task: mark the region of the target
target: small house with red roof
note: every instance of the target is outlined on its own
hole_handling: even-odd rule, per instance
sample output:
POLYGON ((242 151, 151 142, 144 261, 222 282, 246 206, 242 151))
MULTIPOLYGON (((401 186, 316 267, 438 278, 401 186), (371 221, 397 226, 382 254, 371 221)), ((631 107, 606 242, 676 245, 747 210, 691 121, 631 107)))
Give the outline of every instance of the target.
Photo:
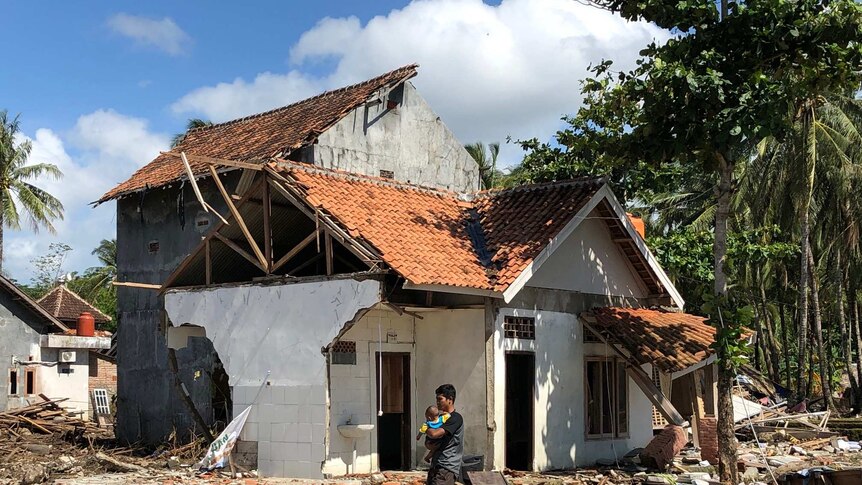
MULTIPOLYGON (((68 288, 64 283, 55 287, 36 302, 73 332, 77 329, 78 319, 85 314, 92 317, 97 328, 108 323, 113 319, 68 288)), ((117 374, 115 348, 112 344, 109 348, 89 351, 88 362, 88 371, 89 413, 93 416, 94 406, 94 389, 105 389, 107 402, 111 402, 116 395, 117 383, 117 374)), ((96 334, 102 337, 112 337, 110 332, 97 330, 96 334)))
POLYGON ((217 407, 225 407, 224 420, 252 406, 237 449, 262 475, 316 478, 423 466, 424 446, 413 438, 438 385, 451 382, 457 389, 456 408, 465 421, 464 449, 470 464, 490 469, 548 470, 592 464, 646 445, 663 422, 690 426, 696 444, 714 440, 713 330, 701 318, 681 313, 684 302, 603 178, 587 178, 480 192, 474 166, 462 163, 463 151, 406 80, 416 74, 416 66, 409 66, 355 86, 277 110, 189 133, 183 145, 162 155, 101 199, 117 199, 121 331, 119 335, 120 398, 134 413, 119 412, 121 419, 134 419, 140 434, 162 426, 145 403, 124 398, 125 370, 138 387, 162 378, 143 369, 163 358, 177 363, 174 378, 148 390, 157 401, 188 391, 182 402, 202 419, 212 421, 217 407), (183 171, 211 176, 193 185, 183 171), (149 266, 140 251, 151 251, 149 266))
POLYGON ((98 335, 79 335, 26 294, 12 282, 0 275, 0 326, 4 327, 0 341, 0 353, 7 358, 6 385, 5 392, 0 393, 0 410, 9 410, 43 401, 42 396, 52 399, 63 399, 60 405, 69 410, 79 412, 85 419, 89 414, 88 381, 90 352, 110 348, 110 337, 98 335))

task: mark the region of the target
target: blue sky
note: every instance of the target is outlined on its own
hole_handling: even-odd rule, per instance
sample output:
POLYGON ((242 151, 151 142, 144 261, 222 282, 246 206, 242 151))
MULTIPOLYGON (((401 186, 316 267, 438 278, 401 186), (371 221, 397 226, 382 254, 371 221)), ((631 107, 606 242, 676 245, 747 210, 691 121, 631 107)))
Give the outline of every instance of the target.
MULTIPOLYGON (((493 4, 474 0, 421 0, 395 2, 326 1, 310 3, 275 1, 237 2, 170 1, 126 2, 8 2, 3 6, 5 50, 0 77, 0 108, 21 114, 22 135, 33 142, 32 161, 57 163, 66 174, 62 181, 40 181, 36 183, 57 195, 66 206, 66 219, 57 224, 57 235, 6 230, 4 272, 25 283, 33 273, 31 259, 45 253, 50 242, 64 242, 74 247, 63 269, 79 272, 96 263, 90 252, 102 238, 115 237, 114 202, 93 209, 88 204, 152 159, 191 116, 222 121, 277 107, 414 62, 421 64, 415 85, 445 122, 463 142, 552 137, 564 114, 574 112, 579 105, 578 84, 588 65, 607 57, 630 66, 641 47, 667 34, 649 25, 626 22, 606 12, 569 0, 505 0, 493 4)), ((517 162, 521 152, 511 145, 502 148, 502 165, 517 162)))

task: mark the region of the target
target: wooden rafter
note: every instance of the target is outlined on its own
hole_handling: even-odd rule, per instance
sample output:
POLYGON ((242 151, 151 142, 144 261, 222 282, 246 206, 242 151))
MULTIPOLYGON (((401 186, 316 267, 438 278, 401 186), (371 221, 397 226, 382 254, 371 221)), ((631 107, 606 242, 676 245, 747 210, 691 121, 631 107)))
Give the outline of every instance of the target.
MULTIPOLYGON (((183 273, 188 266, 193 262, 194 258, 188 256, 168 277, 161 286, 161 293, 171 286, 179 275, 183 273)), ((222 222, 211 230, 203 240, 191 251, 191 255, 199 254, 201 251, 205 251, 205 245, 222 229, 230 224, 222 218, 222 222)), ((239 202, 236 207, 240 209, 250 200, 252 195, 256 193, 266 181, 266 177, 261 177, 252 187, 247 193, 239 202)))
POLYGON ((214 233, 214 237, 223 243, 236 252, 251 263, 266 273, 265 267, 257 260, 233 241, 223 235, 219 233, 214 233))
POLYGON ((246 225, 244 220, 220 180, 217 173, 212 165, 208 167, 215 183, 231 213, 244 235, 258 260, 263 271, 266 272, 269 265, 262 252, 246 225))
POLYGON ((211 248, 210 239, 205 239, 205 284, 208 285, 212 284, 212 269, 211 252, 211 248))
MULTIPOLYGON (((254 163, 231 160, 190 154, 186 154, 186 157, 191 160, 206 163, 210 165, 217 165, 259 171, 263 170, 263 165, 254 163)), ((166 152, 164 150, 161 154, 174 157, 181 157, 181 154, 174 152, 166 152)))
POLYGON ((265 265, 267 274, 271 274, 273 265, 272 244, 271 210, 271 190, 269 184, 263 184, 263 191, 262 203, 263 207, 263 220, 264 256, 266 263, 265 265))
POLYGON ((318 231, 314 231, 289 251, 276 262, 272 266, 271 272, 274 272, 290 261, 295 256, 317 238, 318 231))
POLYGON ((326 267, 326 271, 327 275, 332 275, 334 272, 333 249, 333 244, 332 239, 328 231, 325 235, 325 247, 326 267))

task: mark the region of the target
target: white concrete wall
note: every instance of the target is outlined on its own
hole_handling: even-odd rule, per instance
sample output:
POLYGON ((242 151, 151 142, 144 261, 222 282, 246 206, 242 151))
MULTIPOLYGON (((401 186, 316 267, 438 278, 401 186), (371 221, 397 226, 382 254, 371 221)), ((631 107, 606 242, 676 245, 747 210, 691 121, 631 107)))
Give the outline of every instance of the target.
MULTIPOLYGON (((447 310, 423 313, 425 318, 417 324, 417 393, 421 401, 417 408, 423 412, 428 405, 434 404, 434 391, 440 384, 449 383, 455 386, 457 393, 455 408, 464 417, 465 434, 464 455, 486 455, 487 442, 485 340, 484 309, 447 310)), ((417 461, 426 453, 423 446, 417 455, 417 461)))
MULTIPOLYGON (((37 377, 37 393, 41 393, 52 399, 59 398, 69 398, 59 406, 74 411, 83 411, 82 418, 88 420, 89 400, 89 350, 83 349, 68 349, 76 353, 74 363, 60 363, 55 366, 27 366, 36 369, 37 377)), ((58 362, 60 352, 65 349, 42 348, 40 359, 46 362, 58 362)), ((38 397, 30 400, 34 402, 41 401, 38 397)), ((21 379, 21 385, 24 386, 23 373, 21 379)), ((24 365, 20 372, 24 372, 24 365)))
MULTIPOLYGON (((385 309, 376 309, 367 313, 342 336, 341 340, 356 342, 356 365, 330 365, 330 416, 328 457, 323 472, 336 476, 352 473, 368 473, 379 470, 379 461, 376 453, 377 445, 376 429, 363 438, 356 439, 357 461, 352 463, 353 440, 341 436, 337 429, 337 425, 346 424, 349 419, 352 424, 377 424, 377 383, 375 355, 380 349, 384 352, 402 352, 410 354, 411 370, 411 381, 415 382, 416 370, 418 366, 414 343, 414 325, 421 321, 407 314, 400 316, 393 311, 385 309), (381 334, 383 343, 379 346, 378 341, 381 334)), ((417 416, 417 398, 414 384, 411 390, 410 417, 417 416)))
POLYGON ((634 273, 630 265, 613 241, 605 223, 600 218, 600 214, 594 210, 589 215, 538 270, 527 285, 531 287, 567 290, 599 295, 613 295, 640 298, 647 296, 647 292, 639 276, 634 273))
POLYGON ((224 365, 232 387, 235 416, 253 401, 267 372, 269 385, 265 387, 251 413, 241 436, 241 440, 258 441, 258 468, 262 476, 286 476, 308 478, 322 478, 321 466, 326 454, 326 360, 320 349, 331 342, 338 332, 362 310, 371 307, 380 300, 380 283, 373 280, 358 281, 343 279, 272 286, 254 285, 170 292, 165 295, 165 307, 173 327, 186 324, 202 326, 224 365))
POLYGON ((545 311, 521 310, 502 308, 496 320, 494 366, 495 383, 494 410, 496 423, 494 469, 502 469, 505 465, 505 351, 529 351, 535 353, 536 367, 536 386, 534 390, 535 427, 534 442, 534 469, 542 470, 594 464, 597 459, 621 456, 634 447, 645 446, 652 436, 651 414, 652 406, 648 399, 630 379, 628 385, 629 407, 629 438, 614 440, 587 440, 585 427, 584 370, 584 358, 588 355, 614 355, 600 344, 583 344, 581 325, 574 314, 545 311), (535 340, 507 339, 503 337, 503 322, 506 315, 535 317, 535 340))
POLYGON ((425 101, 410 82, 404 82, 403 104, 396 109, 388 111, 385 98, 382 103, 357 108, 321 135, 314 147, 314 163, 319 166, 379 177, 381 169, 392 171, 396 180, 427 186, 434 186, 459 191, 473 191, 479 188, 478 166, 463 147, 463 143, 457 139, 425 101))
MULTIPOLYGON (((340 338, 357 344, 357 365, 332 365, 330 369, 330 394, 331 410, 329 451, 324 473, 335 475, 379 471, 376 430, 371 432, 368 437, 356 440, 357 458, 354 469, 352 461, 352 440, 342 437, 337 430, 338 424, 345 424, 349 418, 353 424, 376 424, 377 378, 374 357, 380 347, 385 352, 405 352, 411 355, 411 418, 418 430, 426 407, 435 403, 434 391, 440 384, 452 383, 457 389, 456 409, 463 415, 465 422, 465 454, 485 454, 486 440, 486 382, 484 352, 484 310, 446 310, 421 312, 422 320, 406 314, 401 316, 388 309, 377 309, 367 313, 340 338), (378 328, 383 338, 382 348, 378 343, 378 328)), ((422 442, 411 441, 413 456, 413 467, 419 465, 426 451, 422 442)))

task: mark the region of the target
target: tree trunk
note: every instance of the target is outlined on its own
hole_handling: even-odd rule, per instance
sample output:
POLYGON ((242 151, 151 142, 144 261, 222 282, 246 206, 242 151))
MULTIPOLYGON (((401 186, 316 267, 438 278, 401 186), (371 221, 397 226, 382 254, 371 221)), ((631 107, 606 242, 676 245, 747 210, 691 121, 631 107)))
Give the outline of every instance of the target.
POLYGON ((860 385, 859 394, 855 397, 857 412, 862 411, 862 332, 860 332, 860 322, 859 307, 857 299, 857 291, 855 285, 852 285, 850 293, 849 300, 852 310, 852 321, 854 338, 856 345, 856 371, 857 381, 860 385))
MULTIPOLYGON (((718 370, 718 403, 717 428, 719 451, 719 476, 722 484, 733 485, 739 482, 737 464, 737 445, 734 432, 732 393, 733 381, 735 374, 727 346, 719 345, 717 364, 718 370)), ((719 181, 716 192, 717 200, 717 207, 715 219, 714 268, 714 294, 722 300, 727 294, 727 280, 724 268, 725 267, 728 221, 733 184, 733 164, 724 154, 716 154, 719 162, 719 181)), ((711 316, 722 328, 729 325, 736 325, 736 322, 724 321, 724 317, 720 314, 711 316)))
POLYGON ((844 270, 841 265, 841 257, 840 248, 836 252, 836 258, 834 274, 835 278, 837 315, 841 337, 844 369, 848 376, 853 396, 856 396, 858 392, 858 385, 853 372, 852 355, 852 344, 845 314, 845 308, 843 295, 844 291, 844 282, 845 280, 843 276, 844 270))
POLYGON ((814 324, 812 329, 817 348, 822 389, 826 404, 828 409, 835 410, 835 404, 833 399, 831 383, 831 375, 825 351, 822 327, 822 318, 819 301, 819 279, 817 275, 813 254, 809 250, 808 257, 812 308, 813 312, 813 322, 814 324))
POLYGON ((764 315, 764 325, 766 332, 766 341, 764 347, 766 354, 768 365, 768 372, 770 379, 774 382, 780 382, 780 369, 779 360, 780 350, 775 336, 774 323, 773 318, 768 309, 766 294, 763 278, 760 279, 760 297, 764 315))
POLYGON ((800 259, 800 279, 798 287, 799 295, 799 345, 798 353, 800 366, 798 370, 797 394, 801 396, 801 390, 805 388, 804 383, 805 372, 804 365, 806 353, 808 322, 808 296, 807 292, 809 275, 808 266, 808 261, 810 254, 810 243, 809 239, 810 229, 809 215, 811 202, 813 195, 815 175, 816 155, 813 145, 813 132, 814 128, 813 109, 808 107, 806 102, 802 112, 806 158, 807 180, 806 192, 800 211, 800 226, 801 230, 800 239, 801 250, 800 259))
POLYGON ((779 314, 782 328, 782 336, 783 352, 785 359, 785 376, 786 380, 785 385, 787 389, 793 389, 791 361, 791 350, 789 344, 789 330, 786 322, 785 313, 785 305, 782 303, 779 308, 780 308, 779 314))
POLYGON ((3 200, 0 196, 0 274, 2 274, 3 256, 4 258, 3 251, 3 232, 5 223, 2 208, 3 204, 3 200))

